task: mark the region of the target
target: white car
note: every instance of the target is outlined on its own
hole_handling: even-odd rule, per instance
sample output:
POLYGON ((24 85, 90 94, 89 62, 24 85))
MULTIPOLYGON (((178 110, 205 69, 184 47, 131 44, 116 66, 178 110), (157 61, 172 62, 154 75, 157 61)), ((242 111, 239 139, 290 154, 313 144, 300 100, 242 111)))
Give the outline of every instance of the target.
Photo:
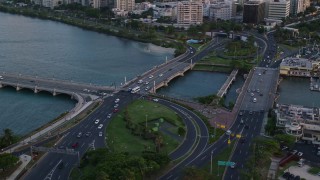
POLYGON ((159 74, 159 77, 162 77, 163 75, 164 74, 159 74))
POLYGON ((95 124, 98 124, 100 120, 98 118, 96 121, 95 119, 95 124))
POLYGON ((99 136, 101 137, 102 136, 102 132, 99 132, 99 136))
POLYGON ((145 81, 145 85, 148 85, 150 83, 147 81, 145 81))
POLYGON ((298 152, 298 154, 297 155, 301 157, 303 154, 302 152, 298 152))
POLYGON ((98 127, 98 129, 102 129, 103 125, 104 124, 100 124, 98 127))
POLYGON ((120 100, 118 97, 115 101, 115 103, 118 103, 120 100))
POLYGON ((112 113, 108 114, 107 118, 111 118, 112 114, 110 114, 112 113))
POLYGON ((232 131, 231 133, 231 130, 227 130, 226 133, 226 135, 231 135, 232 131))
POLYGON ((160 100, 156 99, 153 99, 154 102, 158 102, 160 100))
POLYGON ((116 104, 115 103, 114 108, 117 108, 119 105, 120 104, 116 104))
POLYGON ((153 75, 151 75, 150 74, 149 79, 153 78, 153 75))

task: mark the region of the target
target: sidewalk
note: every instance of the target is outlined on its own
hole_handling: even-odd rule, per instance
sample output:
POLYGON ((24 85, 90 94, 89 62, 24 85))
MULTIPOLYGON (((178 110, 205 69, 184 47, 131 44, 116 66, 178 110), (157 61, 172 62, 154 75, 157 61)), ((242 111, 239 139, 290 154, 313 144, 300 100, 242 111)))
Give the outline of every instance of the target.
POLYGON ((10 180, 15 180, 20 173, 24 170, 27 165, 31 160, 31 156, 23 154, 24 155, 20 155, 19 158, 22 163, 8 178, 10 180))
POLYGON ((26 145, 29 143, 32 143, 36 141, 37 139, 38 138, 42 136, 49 136, 51 135, 51 131, 55 129, 63 124, 67 121, 75 117, 76 116, 93 103, 93 101, 85 102, 83 98, 80 95, 76 94, 78 96, 78 100, 79 100, 77 104, 65 117, 51 125, 32 135, 17 143, 12 147, 4 151, 4 152, 9 153, 13 152, 16 149, 26 145))

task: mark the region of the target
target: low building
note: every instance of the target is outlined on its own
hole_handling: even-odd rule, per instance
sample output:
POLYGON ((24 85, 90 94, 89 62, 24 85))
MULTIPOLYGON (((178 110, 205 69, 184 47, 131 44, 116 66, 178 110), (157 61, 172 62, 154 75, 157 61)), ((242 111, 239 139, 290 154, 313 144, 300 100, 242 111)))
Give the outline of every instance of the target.
POLYGON ((284 128, 286 133, 290 135, 294 136, 298 139, 302 139, 303 140, 308 141, 314 144, 320 144, 320 109, 316 107, 306 107, 297 105, 293 105, 282 104, 278 105, 277 104, 277 109, 275 111, 277 119, 277 127, 281 127, 284 128))
POLYGON ((284 58, 280 64, 280 75, 291 76, 306 77, 310 77, 312 76, 313 68, 312 61, 308 60, 309 59, 297 58, 284 58))

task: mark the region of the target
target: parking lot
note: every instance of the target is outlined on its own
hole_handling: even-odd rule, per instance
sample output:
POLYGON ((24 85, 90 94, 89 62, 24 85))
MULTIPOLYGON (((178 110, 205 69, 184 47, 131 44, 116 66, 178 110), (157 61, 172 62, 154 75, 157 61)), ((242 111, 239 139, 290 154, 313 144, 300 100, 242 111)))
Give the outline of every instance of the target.
MULTIPOLYGON (((307 180, 319 180, 320 178, 320 176, 313 175, 308 173, 308 169, 311 167, 307 165, 305 165, 301 167, 296 166, 292 166, 285 170, 285 172, 289 172, 295 176, 300 176, 300 178, 303 178, 307 180)), ((284 180, 286 179, 282 177, 282 175, 277 179, 284 180)))

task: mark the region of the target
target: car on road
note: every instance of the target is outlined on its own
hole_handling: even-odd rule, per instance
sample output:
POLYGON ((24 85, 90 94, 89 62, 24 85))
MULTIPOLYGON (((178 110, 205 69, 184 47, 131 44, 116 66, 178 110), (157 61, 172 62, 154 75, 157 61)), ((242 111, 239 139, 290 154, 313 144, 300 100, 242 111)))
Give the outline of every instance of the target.
POLYGON ((294 150, 290 153, 295 154, 299 151, 295 150, 294 150))
POLYGON ((77 138, 83 137, 82 136, 82 132, 80 132, 77 134, 77 138))
POLYGON ((61 149, 65 149, 65 146, 62 145, 57 148, 61 149))
POLYGON ((153 75, 151 75, 150 74, 149 79, 153 78, 153 75))
POLYGON ((254 93, 249 94, 251 95, 252 98, 254 95, 254 93))
POLYGON ((138 83, 139 84, 143 83, 143 80, 139 80, 138 83))
POLYGON ((110 112, 107 116, 107 118, 111 118, 112 114, 110 112))
POLYGON ((98 124, 100 120, 98 119, 96 119, 95 122, 95 124, 98 124))
POLYGON ((244 124, 244 120, 242 118, 240 121, 240 124, 244 124))
POLYGON ((145 85, 148 85, 150 83, 147 81, 145 81, 145 85))
POLYGON ((99 132, 99 136, 101 137, 102 136, 102 132, 99 132))
POLYGON ((145 91, 148 91, 150 88, 148 85, 145 89, 145 91))
POLYGON ((102 129, 103 125, 104 124, 100 124, 98 127, 98 129, 102 129))
POLYGON ((298 154, 297 155, 301 157, 303 154, 302 152, 298 152, 298 154))
POLYGON ((283 146, 282 149, 283 151, 289 148, 287 146, 283 146))
POLYGON ((243 114, 243 112, 241 110, 239 114, 241 117, 243 114))
POLYGON ((258 73, 259 76, 261 76, 261 73, 258 73))
POLYGON ((87 137, 91 136, 91 132, 88 132, 85 134, 86 136, 87 137))
POLYGON ((115 113, 119 111, 119 109, 115 108, 114 110, 113 108, 113 113, 115 113))
POLYGON ((233 170, 236 166, 236 163, 235 163, 230 166, 233 170))
POLYGON ((115 103, 118 103, 120 100, 118 97, 115 101, 115 103))
POLYGON ((159 77, 162 77, 163 75, 164 74, 159 74, 159 77))
POLYGON ((231 130, 227 130, 226 133, 226 135, 231 135, 232 131, 231 130))
POLYGON ((153 99, 154 102, 158 102, 159 100, 155 98, 156 99, 153 99))
POLYGON ((117 108, 119 105, 120 104, 116 104, 115 103, 114 108, 117 108))
POLYGON ((78 147, 79 143, 77 142, 73 144, 72 143, 72 148, 74 148, 74 149, 78 147))
POLYGON ((249 114, 252 115, 254 113, 251 111, 249 111, 249 114))

